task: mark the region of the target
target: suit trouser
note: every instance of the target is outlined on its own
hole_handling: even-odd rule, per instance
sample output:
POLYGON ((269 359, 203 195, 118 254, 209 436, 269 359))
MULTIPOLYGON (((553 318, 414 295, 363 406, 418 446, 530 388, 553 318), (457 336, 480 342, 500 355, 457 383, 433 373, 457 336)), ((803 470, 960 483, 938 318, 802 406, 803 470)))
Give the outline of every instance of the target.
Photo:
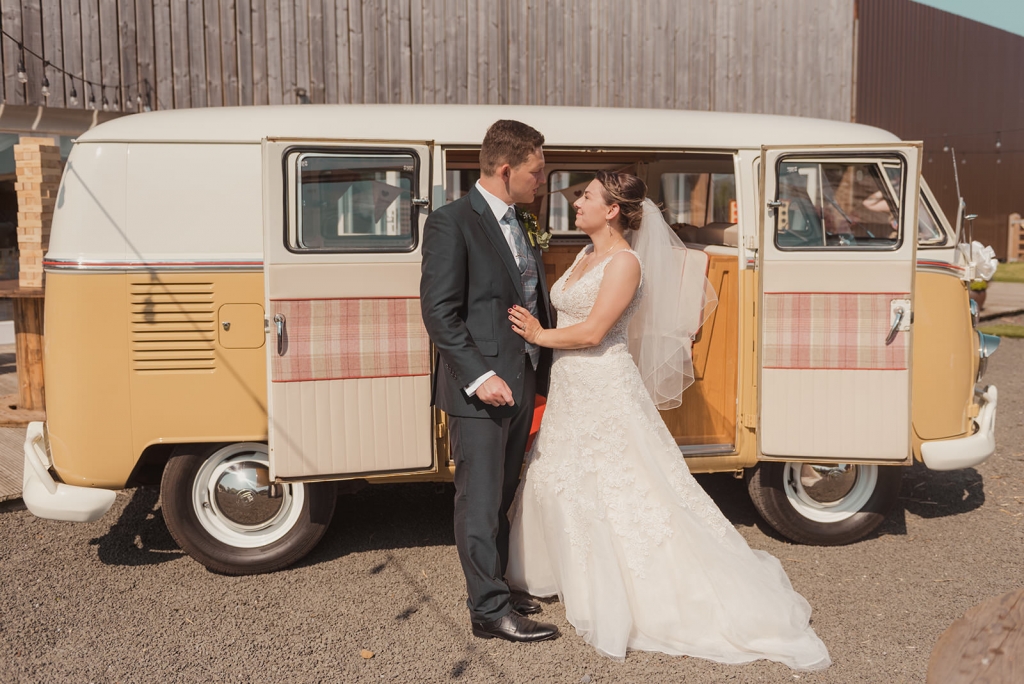
POLYGON ((449 435, 455 462, 454 482, 456 489, 454 512, 455 540, 467 584, 468 602, 472 621, 483 622, 495 620, 510 612, 509 589, 504 580, 508 557, 510 523, 507 514, 516 493, 533 416, 536 383, 535 372, 527 360, 524 381, 523 400, 514 416, 498 419, 449 416, 449 435))

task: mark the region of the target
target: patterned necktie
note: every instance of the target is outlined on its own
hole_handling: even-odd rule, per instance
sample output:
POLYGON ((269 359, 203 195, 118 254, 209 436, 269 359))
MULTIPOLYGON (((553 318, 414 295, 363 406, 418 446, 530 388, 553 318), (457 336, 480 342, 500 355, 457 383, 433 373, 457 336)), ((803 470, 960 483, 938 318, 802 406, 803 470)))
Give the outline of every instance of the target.
MULTIPOLYGON (((521 275, 521 280, 525 297, 525 307, 534 317, 538 317, 538 299, 539 273, 535 258, 527 243, 524 233, 515 214, 514 208, 510 206, 502 220, 508 224, 514 247, 514 257, 521 275)), ((526 350, 532 366, 536 370, 539 360, 540 348, 531 343, 526 343, 526 350)))
POLYGON ((508 225, 514 246, 513 255, 521 274, 526 272, 528 261, 528 248, 525 237, 516 217, 514 207, 510 206, 503 218, 504 222, 508 225))

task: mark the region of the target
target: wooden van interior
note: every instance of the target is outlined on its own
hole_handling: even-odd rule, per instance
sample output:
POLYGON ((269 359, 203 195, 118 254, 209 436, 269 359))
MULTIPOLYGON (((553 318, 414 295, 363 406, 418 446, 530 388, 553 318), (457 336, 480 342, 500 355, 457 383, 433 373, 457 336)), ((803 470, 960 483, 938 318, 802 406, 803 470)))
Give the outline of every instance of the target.
MULTIPOLYGON (((662 412, 662 416, 683 452, 691 456, 706 453, 720 454, 730 452, 735 442, 737 420, 739 284, 738 250, 734 247, 717 246, 709 249, 708 277, 719 298, 718 305, 697 335, 693 345, 694 383, 683 394, 681 407, 662 412)), ((622 170, 637 174, 647 182, 652 200, 661 203, 661 174, 666 173, 734 173, 733 155, 726 154, 637 151, 565 150, 545 148, 546 172, 586 170, 622 170)), ((555 235, 543 258, 549 287, 570 267, 580 249, 589 242, 584 235, 555 235)), ((477 149, 446 150, 446 170, 476 171, 479 167, 477 149)), ((542 229, 546 228, 548 194, 542 194, 526 209, 537 216, 542 229)), ((707 244, 687 241, 689 248, 704 250, 707 244)))

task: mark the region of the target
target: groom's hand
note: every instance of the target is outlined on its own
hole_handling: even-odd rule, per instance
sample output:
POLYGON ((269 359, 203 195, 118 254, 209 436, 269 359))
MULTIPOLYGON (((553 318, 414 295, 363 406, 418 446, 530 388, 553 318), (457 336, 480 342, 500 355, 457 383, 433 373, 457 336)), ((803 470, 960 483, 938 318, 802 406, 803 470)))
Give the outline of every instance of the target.
POLYGON ((489 405, 494 406, 514 405, 512 393, 507 383, 498 376, 494 375, 486 380, 477 390, 475 394, 480 400, 489 405))

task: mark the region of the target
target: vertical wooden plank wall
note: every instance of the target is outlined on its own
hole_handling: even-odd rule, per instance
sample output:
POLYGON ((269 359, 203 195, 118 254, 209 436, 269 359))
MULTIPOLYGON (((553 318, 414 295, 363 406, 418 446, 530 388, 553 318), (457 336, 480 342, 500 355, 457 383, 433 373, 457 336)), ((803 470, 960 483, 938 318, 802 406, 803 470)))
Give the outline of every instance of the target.
MULTIPOLYGON (((312 102, 553 104, 675 108, 780 113, 848 120, 852 110, 854 0, 0 0, 2 28, 55 66, 106 86, 92 89, 51 69, 49 106, 87 108, 91 90, 99 107, 106 95, 110 109, 162 108, 297 103, 300 88, 312 102), (72 84, 77 92, 77 105, 69 102, 72 84)), ((27 85, 16 79, 20 52, 14 40, 4 38, 1 53, 3 101, 16 104, 41 103, 42 61, 26 55, 27 85)))

